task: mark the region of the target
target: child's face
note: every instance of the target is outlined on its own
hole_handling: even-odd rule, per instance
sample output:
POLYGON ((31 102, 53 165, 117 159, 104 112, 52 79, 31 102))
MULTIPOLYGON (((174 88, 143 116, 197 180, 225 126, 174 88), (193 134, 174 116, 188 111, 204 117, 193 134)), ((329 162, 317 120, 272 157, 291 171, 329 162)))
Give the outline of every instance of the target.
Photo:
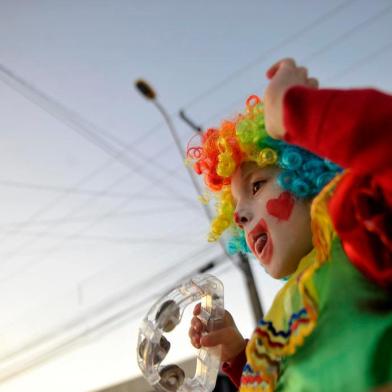
POLYGON ((295 199, 289 192, 283 190, 276 182, 276 178, 280 171, 277 166, 261 168, 255 162, 245 162, 237 170, 232 179, 232 194, 236 204, 235 220, 244 230, 249 248, 265 268, 269 274, 275 278, 281 278, 292 274, 296 269, 300 261, 313 248, 310 223, 310 202, 295 199))

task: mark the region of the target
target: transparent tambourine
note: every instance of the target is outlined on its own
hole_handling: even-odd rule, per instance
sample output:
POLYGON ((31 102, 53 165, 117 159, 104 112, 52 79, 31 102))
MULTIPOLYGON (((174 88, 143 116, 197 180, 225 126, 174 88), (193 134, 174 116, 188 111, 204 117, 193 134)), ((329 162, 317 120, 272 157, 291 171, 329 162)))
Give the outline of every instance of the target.
POLYGON ((170 343, 166 337, 180 322, 185 308, 196 301, 201 302, 201 312, 198 316, 205 326, 207 332, 221 328, 224 312, 223 286, 222 282, 212 275, 202 275, 193 278, 179 285, 161 298, 154 304, 143 320, 139 329, 139 333, 137 350, 138 364, 145 378, 156 391, 167 392, 211 392, 215 385, 220 365, 221 347, 205 348, 199 349, 197 353, 197 363, 194 378, 186 378, 183 369, 176 365, 161 366, 162 362, 170 350, 170 343))

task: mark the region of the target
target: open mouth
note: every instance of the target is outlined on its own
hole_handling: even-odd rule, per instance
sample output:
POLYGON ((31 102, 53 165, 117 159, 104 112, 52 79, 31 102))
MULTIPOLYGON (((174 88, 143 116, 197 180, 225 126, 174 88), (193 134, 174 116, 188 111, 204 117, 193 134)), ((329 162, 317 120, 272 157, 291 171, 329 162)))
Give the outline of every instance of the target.
POLYGON ((255 239, 253 247, 254 247, 254 250, 257 255, 261 256, 261 255, 266 244, 268 239, 268 237, 266 233, 263 233, 255 239))
POLYGON ((247 236, 247 240, 250 247, 253 253, 263 264, 267 264, 270 260, 272 253, 272 245, 269 238, 267 226, 264 220, 262 218, 258 223, 247 236))

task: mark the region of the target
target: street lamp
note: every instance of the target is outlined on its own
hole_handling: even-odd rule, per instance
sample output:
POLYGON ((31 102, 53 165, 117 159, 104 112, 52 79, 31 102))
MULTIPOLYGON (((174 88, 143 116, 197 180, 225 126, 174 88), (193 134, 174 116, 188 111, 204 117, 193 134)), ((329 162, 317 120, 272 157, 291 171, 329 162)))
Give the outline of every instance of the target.
MULTIPOLYGON (((240 268, 244 275, 247 283, 248 292, 251 303, 256 324, 263 316, 263 312, 261 302, 259 298, 254 278, 248 258, 246 254, 240 253, 239 256, 240 263, 238 264, 233 261, 232 257, 228 254, 222 241, 220 240, 219 242, 228 258, 234 262, 236 266, 240 268)), ((157 96, 153 88, 143 79, 139 79, 135 82, 135 86, 140 93, 148 100, 152 102, 163 116, 177 147, 180 156, 183 157, 183 153, 181 143, 176 130, 170 116, 157 99, 157 96)), ((180 117, 198 133, 201 133, 201 128, 194 125, 185 114, 183 110, 180 110, 180 117)), ((187 171, 198 194, 202 194, 199 184, 196 180, 192 171, 187 166, 187 171)), ((210 222, 213 217, 207 205, 203 204, 204 210, 210 222)), ((212 268, 213 265, 209 267, 212 268)))

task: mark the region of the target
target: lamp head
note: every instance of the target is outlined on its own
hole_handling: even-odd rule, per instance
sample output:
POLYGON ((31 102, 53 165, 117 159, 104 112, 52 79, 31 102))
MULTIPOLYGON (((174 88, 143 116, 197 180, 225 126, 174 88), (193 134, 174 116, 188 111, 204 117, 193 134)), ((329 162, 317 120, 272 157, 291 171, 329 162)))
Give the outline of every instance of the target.
POLYGON ((135 81, 135 86, 136 88, 146 99, 153 100, 156 98, 156 94, 152 87, 145 81, 141 79, 139 79, 135 81))

